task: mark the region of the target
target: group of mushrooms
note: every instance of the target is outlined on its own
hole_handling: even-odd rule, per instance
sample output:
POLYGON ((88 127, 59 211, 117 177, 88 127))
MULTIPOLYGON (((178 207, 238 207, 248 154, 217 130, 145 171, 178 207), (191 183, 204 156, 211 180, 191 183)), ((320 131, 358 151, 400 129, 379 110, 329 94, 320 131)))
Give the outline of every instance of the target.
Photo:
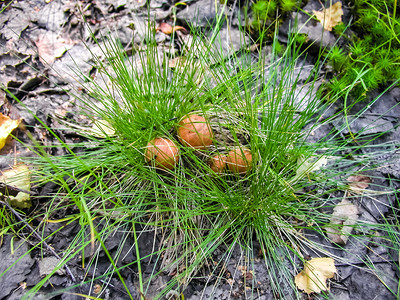
MULTIPOLYGON (((213 131, 209 123, 205 117, 195 114, 191 114, 186 116, 179 122, 177 130, 177 136, 182 145, 188 147, 201 151, 206 150, 213 142, 214 136, 213 131)), ((252 155, 251 151, 243 146, 239 146, 232 149, 226 154, 219 153, 209 158, 208 163, 210 167, 215 173, 220 174, 225 172, 226 168, 231 172, 235 174, 245 174, 252 168, 252 155)), ((156 137, 148 143, 145 152, 145 156, 146 162, 160 169, 167 170, 173 170, 178 162, 180 153, 178 146, 170 139, 164 137, 156 137)))

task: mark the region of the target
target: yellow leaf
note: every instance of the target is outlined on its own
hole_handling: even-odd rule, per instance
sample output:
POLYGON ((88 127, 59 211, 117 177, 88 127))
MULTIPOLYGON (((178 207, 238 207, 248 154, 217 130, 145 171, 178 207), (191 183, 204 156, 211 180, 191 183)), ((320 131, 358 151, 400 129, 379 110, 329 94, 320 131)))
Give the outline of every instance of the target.
POLYGON ((90 131, 90 134, 96 137, 100 138, 104 138, 115 135, 115 131, 111 124, 104 120, 96 120, 93 124, 93 125, 90 131))
MULTIPOLYGON (((11 186, 27 191, 30 191, 31 184, 30 180, 31 174, 28 166, 23 164, 12 167, 14 168, 7 170, 1 172, 0 181, 11 186)), ((30 195, 26 193, 20 192, 15 196, 9 196, 10 204, 13 206, 21 208, 29 208, 31 205, 30 195)))
POLYGON ((330 31, 332 31, 333 27, 341 23, 342 21, 343 12, 342 7, 342 3, 339 1, 334 4, 329 8, 325 9, 322 11, 317 11, 313 10, 313 13, 316 17, 322 24, 325 30, 330 31))
POLYGON ((12 131, 17 128, 22 120, 23 119, 13 120, 6 116, 1 113, 0 114, 0 149, 2 149, 5 145, 7 137, 11 134, 12 131))
POLYGON ((292 181, 290 182, 296 182, 296 181, 313 172, 319 170, 323 167, 327 165, 328 161, 327 157, 325 156, 321 156, 319 157, 310 157, 306 159, 304 157, 300 157, 298 160, 298 168, 296 171, 296 176, 290 180, 292 181))
POLYGON ((300 273, 295 276, 295 283, 298 288, 302 290, 308 294, 315 293, 319 293, 323 290, 329 290, 326 284, 326 280, 333 277, 335 272, 336 272, 336 268, 334 264, 334 260, 331 258, 314 258, 304 263, 304 269, 300 273))

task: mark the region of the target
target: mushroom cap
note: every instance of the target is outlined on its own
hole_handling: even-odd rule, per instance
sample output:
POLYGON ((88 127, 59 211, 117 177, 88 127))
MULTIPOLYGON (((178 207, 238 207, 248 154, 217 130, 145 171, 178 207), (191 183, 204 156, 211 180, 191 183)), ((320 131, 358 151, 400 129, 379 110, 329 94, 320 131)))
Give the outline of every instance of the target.
POLYGON ((223 173, 226 167, 226 161, 227 159, 225 155, 218 154, 210 158, 209 164, 211 169, 212 170, 218 174, 223 173))
POLYGON ((148 164, 149 163, 153 162, 155 167, 165 170, 171 170, 175 167, 178 160, 179 154, 179 150, 174 142, 167 138, 155 138, 149 142, 146 148, 145 154, 145 158, 148 164))
POLYGON ((209 123, 203 116, 193 114, 187 116, 179 122, 179 126, 177 132, 178 137, 182 144, 196 149, 204 149, 213 143, 213 133, 209 123))
POLYGON ((226 162, 228 167, 231 172, 238 174, 242 174, 246 173, 251 169, 252 165, 252 154, 250 150, 246 148, 242 147, 239 147, 235 149, 230 151, 227 156, 226 162))

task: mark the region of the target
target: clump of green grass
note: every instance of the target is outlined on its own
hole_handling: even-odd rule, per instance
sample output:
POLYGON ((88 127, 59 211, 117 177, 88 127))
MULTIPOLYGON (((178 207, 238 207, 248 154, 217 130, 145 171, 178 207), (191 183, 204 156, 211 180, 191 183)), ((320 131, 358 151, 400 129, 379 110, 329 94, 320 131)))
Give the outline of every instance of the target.
MULTIPOLYGON (((101 122, 100 137, 87 135, 88 142, 77 145, 69 145, 58 139, 70 154, 59 157, 48 156, 44 148, 38 145, 33 149, 41 158, 32 162, 35 167, 35 175, 39 183, 53 182, 58 184, 59 190, 50 197, 45 210, 39 214, 45 223, 57 212, 67 208, 73 212, 67 219, 81 222, 81 230, 63 256, 66 264, 73 256, 82 255, 82 264, 93 266, 102 250, 110 260, 110 268, 98 277, 106 280, 116 275, 125 287, 127 294, 133 298, 121 274, 121 268, 133 267, 137 268, 140 293, 144 299, 152 279, 162 272, 172 273, 171 279, 155 298, 161 298, 174 289, 179 295, 220 246, 228 249, 217 264, 221 268, 227 265, 235 245, 240 245, 252 255, 253 239, 259 241, 265 265, 269 269, 270 283, 276 297, 283 297, 287 285, 296 293, 292 275, 308 254, 309 246, 329 256, 329 250, 320 247, 303 232, 307 229, 323 235, 329 222, 329 214, 321 209, 334 206, 341 198, 340 191, 347 189, 346 176, 369 164, 369 157, 358 156, 357 152, 363 145, 354 145, 351 140, 340 140, 341 130, 331 131, 327 137, 315 143, 307 142, 313 131, 332 120, 322 117, 328 106, 340 96, 342 91, 349 91, 352 85, 345 85, 335 93, 329 94, 329 102, 317 97, 316 88, 320 66, 317 64, 302 87, 298 86, 301 67, 299 46, 294 37, 283 50, 275 47, 271 57, 265 57, 261 54, 256 62, 233 56, 238 63, 233 69, 212 44, 218 32, 217 26, 211 38, 196 37, 181 59, 176 60, 164 53, 160 53, 152 34, 148 35, 143 45, 143 51, 138 51, 130 58, 117 41, 105 39, 101 47, 105 60, 94 57, 98 70, 97 77, 84 86, 85 94, 79 94, 83 112, 95 124, 101 122), (180 118, 194 112, 203 115, 209 120, 214 133, 213 145, 201 151, 182 145, 176 135, 180 118), (144 156, 148 142, 157 137, 169 138, 179 148, 180 156, 175 169, 164 171, 146 163, 144 156), (251 170, 244 174, 236 174, 228 170, 218 174, 212 171, 209 160, 215 154, 224 155, 236 147, 250 149, 253 158, 251 170), (162 236, 162 242, 152 251, 161 265, 148 278, 143 276, 142 259, 137 241, 141 232, 141 228, 154 230, 162 236), (104 241, 116 230, 132 232, 137 260, 126 266, 118 267, 119 253, 109 253, 104 241), (93 254, 87 263, 83 260, 88 247, 93 254), (73 152, 72 147, 85 148, 79 152, 73 152)), ((35 294, 52 274, 48 274, 29 294, 35 294)), ((217 267, 209 271, 217 277, 216 284, 221 280, 217 267)), ((96 278, 89 278, 86 282, 92 283, 96 278)))

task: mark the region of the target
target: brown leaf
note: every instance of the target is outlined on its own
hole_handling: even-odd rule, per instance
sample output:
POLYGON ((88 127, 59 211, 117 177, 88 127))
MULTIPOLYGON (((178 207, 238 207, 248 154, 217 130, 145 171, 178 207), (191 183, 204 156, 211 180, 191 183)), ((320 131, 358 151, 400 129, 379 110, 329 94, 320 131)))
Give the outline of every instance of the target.
POLYGON ((339 1, 332 5, 330 8, 324 9, 321 11, 317 11, 313 10, 313 13, 316 17, 322 24, 325 30, 330 31, 332 31, 333 27, 341 23, 342 21, 343 12, 342 7, 342 3, 339 1))
POLYGON ((161 23, 158 28, 159 30, 165 34, 169 35, 172 34, 173 30, 173 28, 170 24, 166 23, 161 23))
POLYGON ((350 192, 351 191, 357 193, 361 193, 368 187, 371 182, 371 179, 368 177, 364 175, 353 175, 349 177, 348 176, 347 180, 349 183, 350 192))
POLYGON ((302 290, 308 294, 315 293, 319 293, 323 290, 329 290, 326 284, 326 280, 333 277, 335 272, 336 272, 336 268, 334 264, 334 260, 331 258, 314 258, 304 263, 304 269, 300 273, 295 276, 295 283, 298 288, 302 290))
POLYGON ((76 42, 69 39, 65 39, 54 33, 50 32, 39 36, 35 43, 38 49, 39 58, 42 63, 50 65, 58 58, 62 56, 67 50, 71 49, 76 42))
POLYGON ((93 293, 97 295, 100 294, 103 288, 100 284, 95 284, 93 289, 93 293))
POLYGON ((330 225, 326 229, 328 238, 334 243, 341 245, 345 245, 347 243, 349 236, 353 229, 353 225, 357 222, 359 212, 357 207, 345 198, 334 208, 334 210, 330 220, 330 225))
POLYGON ((8 138, 12 131, 18 127, 22 120, 21 118, 16 120, 13 120, 7 116, 6 116, 1 113, 0 114, 0 149, 1 149, 5 146, 7 138, 8 138))
POLYGON ((252 271, 248 272, 244 275, 245 280, 248 282, 252 281, 253 279, 253 275, 252 271))
POLYGON ((235 281, 231 278, 230 279, 226 279, 227 283, 232 287, 235 281))
POLYGON ((165 34, 169 35, 176 31, 180 31, 179 30, 186 32, 186 29, 184 27, 180 26, 171 26, 170 24, 166 23, 161 23, 157 30, 159 30, 165 34))
POLYGON ((181 31, 185 33, 186 32, 188 31, 183 27, 181 26, 174 26, 173 29, 175 31, 181 31))
POLYGON ((237 268, 240 272, 241 270, 242 275, 245 275, 247 272, 247 267, 245 266, 244 266, 241 265, 237 266, 237 268))

